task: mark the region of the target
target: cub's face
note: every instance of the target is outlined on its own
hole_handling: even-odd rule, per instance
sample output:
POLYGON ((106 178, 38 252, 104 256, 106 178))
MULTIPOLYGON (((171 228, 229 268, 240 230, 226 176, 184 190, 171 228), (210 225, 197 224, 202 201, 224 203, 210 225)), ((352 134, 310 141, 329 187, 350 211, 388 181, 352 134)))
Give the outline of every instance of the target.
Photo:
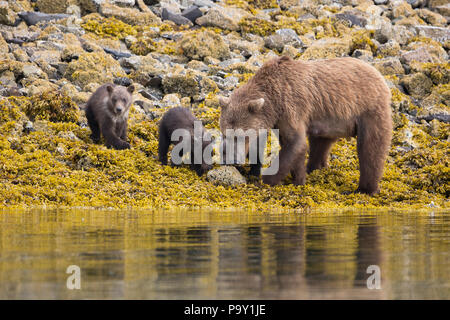
POLYGON ((132 102, 132 94, 134 90, 134 86, 130 86, 126 88, 122 86, 116 86, 108 85, 107 89, 109 96, 109 100, 108 107, 111 113, 117 116, 127 116, 130 107, 132 102))
POLYGON ((231 143, 230 139, 234 139, 235 143, 240 139, 245 142, 245 155, 248 155, 250 141, 256 138, 259 133, 259 129, 266 129, 263 107, 265 102, 264 98, 261 98, 249 100, 239 100, 232 97, 230 98, 220 97, 219 100, 221 108, 220 123, 220 128, 223 135, 223 150, 226 150, 226 142, 231 143))

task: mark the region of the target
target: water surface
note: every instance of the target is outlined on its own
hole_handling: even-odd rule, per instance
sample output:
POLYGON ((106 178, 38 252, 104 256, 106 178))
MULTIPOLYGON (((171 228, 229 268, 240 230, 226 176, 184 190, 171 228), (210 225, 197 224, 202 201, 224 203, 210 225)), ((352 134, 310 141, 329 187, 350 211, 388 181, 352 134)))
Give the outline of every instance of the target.
POLYGON ((370 212, 287 214, 176 211, 178 212, 106 211, 72 210, 66 211, 37 210, 33 211, 0 211, 0 299, 7 299, 228 299, 421 299, 450 299, 450 213, 414 213, 370 212), (69 265, 79 266, 81 273, 81 290, 68 290, 66 283, 69 276, 66 272, 69 265), (367 279, 372 275, 367 273, 367 268, 373 264, 381 270, 380 289, 367 289, 367 279))

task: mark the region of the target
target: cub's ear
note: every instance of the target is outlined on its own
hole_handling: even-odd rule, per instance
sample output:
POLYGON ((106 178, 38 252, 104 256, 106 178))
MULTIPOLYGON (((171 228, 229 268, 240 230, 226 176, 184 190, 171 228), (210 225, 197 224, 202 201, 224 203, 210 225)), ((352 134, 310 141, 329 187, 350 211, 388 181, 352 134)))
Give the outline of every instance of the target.
POLYGON ((127 90, 130 94, 134 92, 135 88, 134 85, 131 85, 127 87, 127 90))
POLYGON ((107 85, 106 88, 109 94, 112 94, 113 90, 114 89, 112 85, 107 85))
POLYGON ((226 108, 230 103, 231 99, 227 97, 219 96, 219 103, 221 107, 222 108, 226 108))
POLYGON ((251 100, 248 105, 248 108, 250 112, 255 113, 259 111, 262 107, 263 106, 265 101, 264 98, 258 98, 260 99, 251 100))

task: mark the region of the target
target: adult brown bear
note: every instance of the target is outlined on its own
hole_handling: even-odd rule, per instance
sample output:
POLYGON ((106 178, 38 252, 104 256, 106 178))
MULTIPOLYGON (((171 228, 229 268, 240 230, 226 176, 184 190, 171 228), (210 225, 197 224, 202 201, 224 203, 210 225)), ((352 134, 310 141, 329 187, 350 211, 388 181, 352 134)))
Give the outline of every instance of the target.
POLYGON ((358 192, 372 194, 379 192, 378 184, 381 178, 385 161, 390 147, 392 132, 392 124, 390 102, 391 94, 382 76, 375 68, 360 60, 352 58, 339 58, 326 60, 304 61, 294 60, 284 56, 265 63, 247 83, 234 91, 230 98, 220 97, 220 103, 222 108, 220 119, 221 132, 225 135, 227 129, 279 129, 281 149, 279 155, 279 171, 274 175, 263 175, 263 182, 275 186, 291 172, 294 184, 305 184, 306 173, 327 166, 327 160, 332 144, 340 138, 357 136, 357 146, 360 168, 360 178, 358 192), (306 137, 309 141, 309 160, 305 169, 306 137))

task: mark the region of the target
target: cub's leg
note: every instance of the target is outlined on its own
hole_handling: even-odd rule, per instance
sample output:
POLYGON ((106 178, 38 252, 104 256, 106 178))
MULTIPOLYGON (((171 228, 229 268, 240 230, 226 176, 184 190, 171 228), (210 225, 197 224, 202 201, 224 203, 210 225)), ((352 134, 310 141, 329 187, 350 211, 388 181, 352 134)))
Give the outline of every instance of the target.
POLYGON ((127 120, 125 120, 121 122, 116 124, 116 132, 117 136, 119 136, 122 140, 126 141, 127 139, 127 131, 128 127, 127 120))
POLYGON ((112 119, 105 117, 101 123, 100 126, 101 131, 105 139, 106 145, 108 147, 112 147, 117 150, 128 149, 130 148, 130 143, 126 142, 119 138, 116 134, 116 130, 114 121, 112 119))
POLYGON ((307 172, 308 174, 315 170, 327 167, 328 163, 328 157, 333 143, 337 141, 337 139, 329 138, 315 137, 309 136, 309 157, 307 165, 307 172))
POLYGON ((365 193, 371 195, 379 192, 379 188, 378 184, 381 179, 386 158, 390 147, 392 131, 392 122, 390 117, 387 118, 377 114, 366 114, 357 122, 357 147, 360 169, 360 177, 359 186, 356 192, 365 193))
POLYGON ((99 143, 100 141, 100 128, 98 123, 90 107, 88 105, 85 112, 88 123, 89 126, 91 130, 91 134, 90 136, 94 143, 99 143))
POLYGON ((167 165, 167 154, 169 149, 170 143, 170 141, 167 133, 164 129, 160 129, 159 132, 159 139, 158 150, 159 160, 162 164, 163 165, 167 165))

